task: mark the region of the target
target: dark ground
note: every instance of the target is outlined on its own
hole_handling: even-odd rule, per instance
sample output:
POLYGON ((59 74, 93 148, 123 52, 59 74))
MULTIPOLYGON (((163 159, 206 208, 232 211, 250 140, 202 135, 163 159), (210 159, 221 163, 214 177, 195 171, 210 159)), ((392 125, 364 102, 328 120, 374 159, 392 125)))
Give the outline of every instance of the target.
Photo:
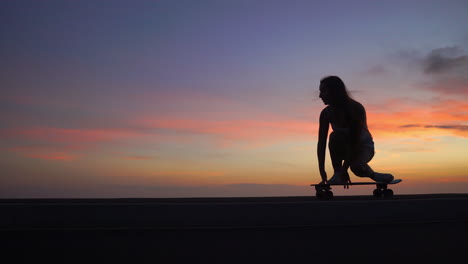
POLYGON ((396 195, 391 199, 375 199, 370 196, 335 197, 333 201, 320 201, 312 197, 221 198, 161 199, 0 199, 0 230, 2 259, 11 256, 16 260, 8 263, 27 263, 41 261, 57 261, 63 263, 91 261, 142 263, 306 263, 340 260, 393 263, 412 261, 432 263, 438 261, 465 260, 468 253, 468 194, 436 194, 432 195, 396 195))

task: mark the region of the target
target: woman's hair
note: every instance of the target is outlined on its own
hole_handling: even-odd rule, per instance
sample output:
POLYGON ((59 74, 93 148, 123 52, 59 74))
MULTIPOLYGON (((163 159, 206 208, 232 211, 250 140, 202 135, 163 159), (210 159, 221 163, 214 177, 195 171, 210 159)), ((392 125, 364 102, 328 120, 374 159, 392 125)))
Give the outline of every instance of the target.
POLYGON ((330 94, 331 100, 333 104, 345 104, 351 100, 352 100, 343 81, 337 76, 326 76, 320 80, 320 84, 323 84, 326 88, 327 90, 330 94))

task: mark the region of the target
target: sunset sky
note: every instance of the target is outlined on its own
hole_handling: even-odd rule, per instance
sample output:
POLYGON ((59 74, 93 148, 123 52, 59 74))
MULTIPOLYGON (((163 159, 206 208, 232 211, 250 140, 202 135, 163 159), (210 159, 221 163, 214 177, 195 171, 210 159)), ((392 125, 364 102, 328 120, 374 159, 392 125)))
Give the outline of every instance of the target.
MULTIPOLYGON (((287 196, 316 195, 309 184, 320 182, 316 154, 318 116, 324 105, 318 97, 319 80, 326 75, 338 75, 343 79, 354 98, 366 107, 370 129, 376 144, 376 154, 370 165, 377 171, 390 173, 404 181, 392 188, 397 193, 468 193, 468 2, 450 0, 428 1, 321 1, 199 0, 135 1, 7 0, 0 3, 0 198, 70 197, 182 197, 225 196, 287 196)), ((335 194, 372 194, 372 187, 356 186, 345 191, 337 187, 335 194)), ((333 174, 327 155, 328 174, 333 174)), ((351 174, 351 181, 363 180, 351 174)))

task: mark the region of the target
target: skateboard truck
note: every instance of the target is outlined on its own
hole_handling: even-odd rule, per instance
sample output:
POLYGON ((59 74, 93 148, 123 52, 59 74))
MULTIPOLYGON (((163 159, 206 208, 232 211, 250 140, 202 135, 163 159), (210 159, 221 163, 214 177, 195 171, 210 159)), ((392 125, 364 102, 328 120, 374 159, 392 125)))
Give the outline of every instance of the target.
POLYGON ((321 200, 329 200, 333 198, 333 193, 331 190, 331 186, 328 184, 323 184, 321 185, 315 185, 316 193, 316 197, 321 200))
POLYGON ((393 197, 393 190, 387 188, 387 184, 383 183, 378 183, 377 185, 376 183, 376 188, 373 192, 373 196, 376 197, 382 197, 389 198, 393 197))

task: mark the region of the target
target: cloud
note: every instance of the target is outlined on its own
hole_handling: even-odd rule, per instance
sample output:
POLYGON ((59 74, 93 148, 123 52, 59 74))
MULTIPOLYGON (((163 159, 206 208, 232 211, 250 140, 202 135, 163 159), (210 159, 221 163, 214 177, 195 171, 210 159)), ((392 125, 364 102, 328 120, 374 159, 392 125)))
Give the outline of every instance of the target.
POLYGON ((32 139, 45 142, 54 142, 75 144, 82 143, 92 143, 109 141, 132 137, 143 136, 142 132, 130 129, 75 129, 51 127, 47 127, 20 128, 12 128, 1 131, 3 135, 15 138, 18 137, 32 139))
POLYGON ((422 63, 423 69, 425 73, 430 74, 435 74, 458 73, 462 73, 466 74, 468 69, 468 55, 463 55, 463 51, 460 47, 454 46, 452 47, 448 47, 433 49, 428 55, 423 58, 422 63))
POLYGON ((62 149, 56 148, 49 146, 37 146, 35 147, 14 147, 9 149, 9 151, 16 153, 24 157, 41 159, 45 160, 60 161, 67 161, 76 160, 78 156, 70 153, 70 151, 74 147, 67 147, 62 149))
MULTIPOLYGON (((127 128, 117 129, 70 129, 51 127, 31 127, 27 128, 16 128, 0 129, 0 136, 8 139, 10 147, 7 149, 11 152, 17 153, 22 156, 26 157, 50 160, 74 160, 88 152, 92 149, 94 150, 103 144, 115 144, 118 142, 125 142, 129 141, 136 142, 140 141, 151 142, 158 140, 155 134, 148 132, 144 132, 140 129, 131 129, 127 128)), ((140 159, 147 157, 127 157, 125 158, 140 159)))
POLYGON ((468 95, 468 55, 464 48, 466 44, 441 47, 438 47, 425 52, 418 50, 399 50, 388 57, 385 65, 392 69, 392 73, 402 72, 404 78, 412 78, 414 82, 413 86, 420 90, 432 92, 437 96, 445 97, 464 96, 468 95), (418 78, 423 77, 419 81, 413 78, 418 78))
POLYGON ((448 133, 463 137, 468 137, 468 132, 466 123, 468 122, 468 102, 452 99, 435 99, 431 101, 421 101, 404 98, 399 99, 395 98, 380 104, 370 104, 368 107, 368 120, 370 129, 374 136, 381 137, 401 137, 402 135, 411 136, 425 136, 446 135, 448 133), (423 123, 421 120, 430 120, 432 124, 423 123))
MULTIPOLYGON (((10 141, 9 151, 17 153, 24 157, 52 160, 75 160, 88 155, 94 151, 105 149, 109 146, 122 146, 139 144, 143 147, 151 143, 187 144, 195 143, 210 144, 223 148, 236 146, 252 148, 262 147, 287 141, 295 141, 300 140, 305 141, 314 140, 318 125, 310 121, 290 120, 225 120, 221 121, 198 119, 175 119, 154 117, 154 119, 140 119, 132 121, 137 126, 112 129, 97 128, 93 129, 75 129, 40 126, 36 127, 14 128, 0 129, 0 134, 10 141)), ((127 160, 149 160, 155 158, 143 155, 131 155, 120 153, 119 158, 127 160)))
POLYGON ((419 124, 407 124, 399 127, 399 128, 404 129, 420 129, 429 130, 433 129, 446 130, 452 131, 455 134, 462 137, 468 138, 468 125, 457 124, 453 125, 439 125, 419 124))
POLYGON ((224 143, 232 142, 244 143, 270 144, 273 142, 278 142, 282 140, 304 140, 311 139, 317 129, 317 125, 309 121, 285 120, 268 121, 258 120, 235 120, 217 121, 189 119, 148 119, 145 123, 155 129, 164 130, 175 133, 183 133, 195 135, 206 135, 214 137, 224 143))
POLYGON ((48 160, 67 161, 73 160, 77 158, 75 156, 64 153, 50 153, 52 154, 40 155, 30 155, 26 154, 23 156, 27 157, 43 159, 48 160))
POLYGON ((403 125, 399 127, 402 128, 434 128, 438 129, 455 130, 463 132, 468 132, 468 125, 438 125, 412 124, 406 124, 408 125, 403 125))
POLYGON ((416 58, 417 57, 409 58, 414 61, 414 63, 426 76, 425 81, 419 85, 422 89, 434 92, 441 95, 468 95, 468 56, 460 46, 452 46, 450 47, 437 48, 432 50, 424 56, 416 58))

